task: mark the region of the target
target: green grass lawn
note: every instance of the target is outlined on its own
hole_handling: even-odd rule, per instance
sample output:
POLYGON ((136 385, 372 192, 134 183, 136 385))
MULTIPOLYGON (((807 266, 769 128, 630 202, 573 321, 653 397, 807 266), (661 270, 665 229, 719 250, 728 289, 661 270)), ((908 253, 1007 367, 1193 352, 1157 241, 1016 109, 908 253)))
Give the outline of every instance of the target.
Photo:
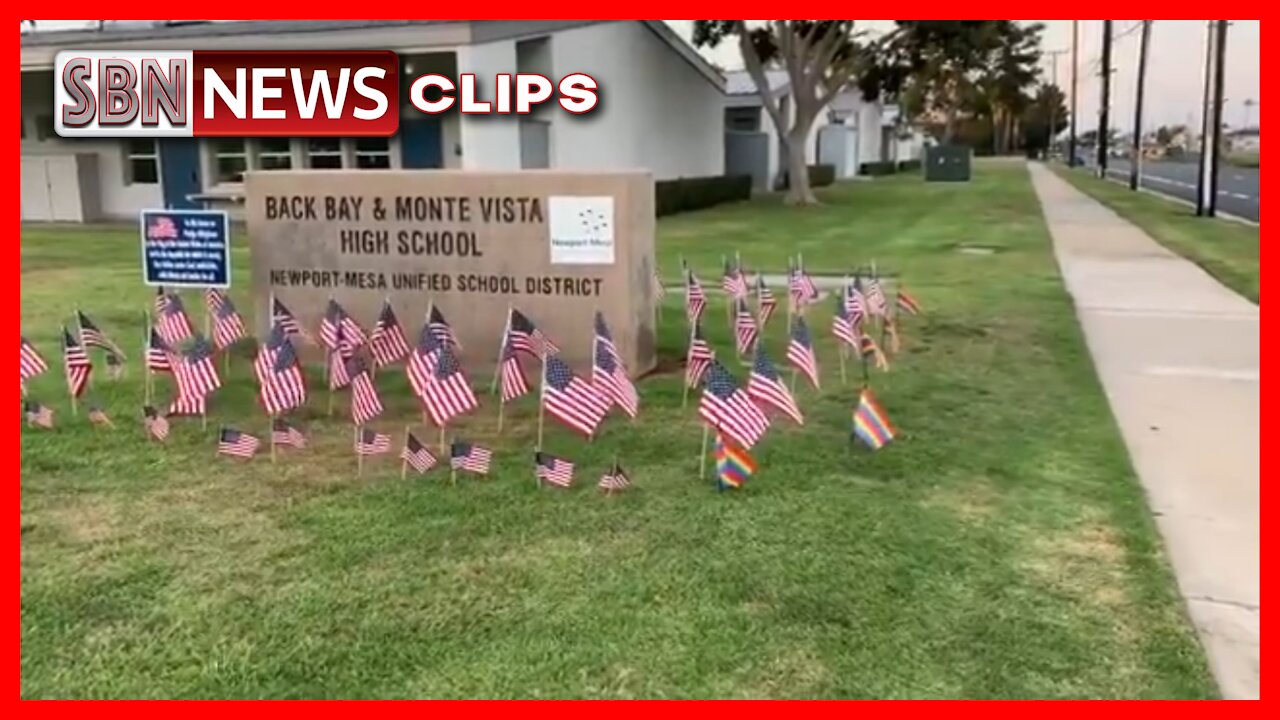
MULTIPOLYGON (((499 450, 490 479, 400 479, 398 461, 377 460, 357 480, 348 424, 325 416, 320 392, 302 420, 314 445, 273 465, 262 455, 246 465, 214 457, 214 428, 223 420, 260 434, 266 429, 244 359, 213 401, 210 430, 179 420, 167 446, 146 443, 138 419, 141 390, 136 362, 122 383, 98 378, 92 391, 117 421, 114 431, 72 420, 57 369, 36 381, 31 391, 59 412, 56 432, 22 431, 22 695, 29 697, 1207 697, 1216 694, 1057 273, 1035 196, 1022 165, 980 165, 971 184, 925 184, 915 175, 827 188, 824 207, 793 211, 769 199, 664 219, 658 224, 661 261, 673 280, 682 253, 713 286, 722 254, 740 251, 749 267, 782 267, 789 252, 802 251, 810 268, 836 272, 871 261, 902 274, 928 313, 905 321, 903 351, 873 386, 902 435, 878 454, 850 446, 847 428, 856 388, 840 386, 826 303, 809 318, 821 340, 824 390, 800 392, 806 427, 779 422, 755 454, 762 468, 741 492, 720 494, 695 476, 701 429, 674 373, 644 381, 642 417, 634 426, 614 419, 592 446, 549 430, 547 448, 578 461, 580 486, 564 492, 535 489, 530 463, 535 410, 529 398, 508 419, 509 432, 495 438, 496 403, 488 403, 462 432, 499 450), (605 499, 592 486, 616 453, 637 484, 635 491, 605 499), (994 247, 987 257, 955 252, 965 242, 994 247)), ((79 305, 130 349, 141 341, 140 315, 152 298, 139 281, 136 229, 25 228, 22 240, 22 328, 55 362, 57 325, 79 305)), ((398 436, 416 414, 401 372, 378 380, 390 410, 378 429, 398 436)), ((677 364, 685 346, 677 296, 671 295, 661 330, 661 353, 677 364)), ((707 311, 709 337, 722 352, 732 352, 722 306, 707 311)), ((766 334, 770 350, 781 357, 785 322, 777 318, 766 334)))
POLYGON ((1128 187, 1094 177, 1084 172, 1071 172, 1059 165, 1050 165, 1055 172, 1078 189, 1108 206, 1118 214, 1136 225, 1165 247, 1193 262, 1228 287, 1255 303, 1259 301, 1260 283, 1259 226, 1226 220, 1195 217, 1192 208, 1144 193, 1130 191, 1128 187))

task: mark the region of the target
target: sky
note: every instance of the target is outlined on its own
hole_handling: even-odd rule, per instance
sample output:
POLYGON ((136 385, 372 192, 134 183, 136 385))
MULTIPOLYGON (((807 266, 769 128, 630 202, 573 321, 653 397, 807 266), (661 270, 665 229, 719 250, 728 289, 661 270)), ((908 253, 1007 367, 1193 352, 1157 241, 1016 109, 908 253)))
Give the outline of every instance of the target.
MULTIPOLYGON (((1189 124, 1199 128, 1206 54, 1207 20, 1156 20, 1153 25, 1149 55, 1144 126, 1151 128, 1162 124, 1189 124)), ((1250 126, 1259 125, 1260 103, 1247 111, 1244 100, 1260 101, 1259 20, 1232 21, 1228 35, 1223 120, 1229 127, 1242 127, 1247 119, 1250 126)), ((1132 128, 1139 42, 1138 20, 1115 20, 1113 30, 1112 123, 1123 128, 1132 128)), ((1097 115, 1101 102, 1100 59, 1103 20, 1083 20, 1079 21, 1080 41, 1078 52, 1078 128, 1080 132, 1097 127, 1097 115)), ((1056 58, 1059 85, 1069 87, 1071 70, 1072 20, 1045 20, 1045 27, 1043 46, 1045 51, 1064 50, 1056 58)), ((709 59, 728 70, 742 68, 735 43, 723 43, 719 48, 699 50, 709 59)), ((94 21, 58 20, 37 22, 38 28, 53 29, 85 26, 94 21)), ((856 21, 870 33, 883 33, 894 26, 891 20, 856 21)), ((690 38, 693 20, 667 20, 683 38, 690 38)), ((1041 66, 1046 79, 1052 79, 1054 61, 1046 54, 1041 66)))

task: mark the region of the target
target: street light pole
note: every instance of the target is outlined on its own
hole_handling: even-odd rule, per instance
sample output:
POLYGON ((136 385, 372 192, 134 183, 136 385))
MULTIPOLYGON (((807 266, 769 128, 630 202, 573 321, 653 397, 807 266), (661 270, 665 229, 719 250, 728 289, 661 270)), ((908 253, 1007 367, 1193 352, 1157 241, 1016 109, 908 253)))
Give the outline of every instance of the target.
POLYGON ((1099 115, 1097 160, 1099 177, 1105 179, 1107 173, 1109 121, 1110 86, 1111 74, 1112 20, 1103 20, 1103 42, 1101 62, 1102 63, 1101 106, 1099 115))
POLYGON ((1079 20, 1072 20, 1072 41, 1071 56, 1072 60, 1071 75, 1070 110, 1069 152, 1068 167, 1074 167, 1077 148, 1077 84, 1079 33, 1079 20))
POLYGON ((1147 61, 1152 20, 1143 20, 1141 34, 1137 80, 1133 137, 1133 158, 1131 163, 1129 185, 1131 190, 1137 190, 1140 183, 1142 156, 1142 136, 1143 132, 1142 119, 1147 61))
MULTIPOLYGON (((1047 159, 1054 145, 1056 122, 1056 113, 1057 103, 1053 97, 1046 97, 1049 101, 1048 116, 1048 122, 1045 153, 1047 159)), ((1059 55, 1066 54, 1068 50, 1045 51, 1044 54, 1050 58, 1051 66, 1051 85, 1061 98, 1061 90, 1058 84, 1057 68, 1059 55)))

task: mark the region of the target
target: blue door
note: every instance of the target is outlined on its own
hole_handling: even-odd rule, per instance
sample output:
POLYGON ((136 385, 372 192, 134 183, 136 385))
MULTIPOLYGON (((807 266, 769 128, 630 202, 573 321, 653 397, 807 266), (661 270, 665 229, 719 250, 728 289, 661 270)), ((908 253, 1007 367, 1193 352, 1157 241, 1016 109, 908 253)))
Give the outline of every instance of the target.
POLYGON ((401 121, 399 132, 402 150, 402 167, 409 169, 434 169, 443 167, 443 156, 441 124, 437 117, 419 117, 401 121))
POLYGON ((162 138, 157 140, 164 202, 168 209, 199 209, 203 206, 199 202, 188 198, 201 192, 199 153, 197 141, 193 138, 162 138))

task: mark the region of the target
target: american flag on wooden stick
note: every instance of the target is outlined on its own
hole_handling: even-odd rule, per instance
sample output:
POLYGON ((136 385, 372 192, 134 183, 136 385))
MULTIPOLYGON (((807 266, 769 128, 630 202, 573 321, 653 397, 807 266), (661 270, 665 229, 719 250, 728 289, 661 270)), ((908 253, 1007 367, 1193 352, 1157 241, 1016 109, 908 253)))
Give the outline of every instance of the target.
POLYGON ((207 309, 213 319, 212 332, 215 346, 219 349, 226 349, 247 335, 246 326, 243 319, 227 293, 217 288, 208 288, 205 292, 205 300, 207 309))
POLYGON ((619 355, 602 313, 596 311, 594 327, 595 334, 593 358, 592 383, 600 394, 618 406, 630 417, 637 417, 639 401, 638 393, 619 355))
POLYGON ((277 445, 290 446, 301 450, 307 446, 307 441, 305 435, 295 427, 291 425, 283 418, 278 417, 273 419, 272 428, 272 442, 277 445))
POLYGON ((114 380, 119 380, 124 375, 124 369, 123 358, 119 355, 109 350, 105 352, 105 361, 108 377, 114 380))
POLYGON ((456 441, 451 444, 450 453, 450 461, 452 469, 465 471, 483 475, 487 475, 490 468, 492 454, 489 449, 466 442, 456 441))
POLYGON ((851 325, 856 328, 860 326, 868 314, 868 305, 866 297, 863 293, 860 279, 856 277, 851 282, 846 284, 844 292, 844 306, 851 325))
POLYGON ((395 314, 388 299, 385 303, 369 339, 370 348, 376 364, 382 366, 396 362, 410 353, 410 348, 406 335, 395 314))
POLYGON ((155 315, 158 316, 162 313, 167 304, 167 296, 163 286, 157 286, 153 301, 153 310, 155 315))
POLYGON ((351 412, 354 424, 362 425, 379 416, 384 409, 368 366, 359 355, 348 361, 347 373, 351 380, 351 412))
POLYGON ((653 275, 653 291, 656 301, 661 302, 664 298, 666 293, 662 278, 660 269, 655 267, 653 275))
POLYGON ((91 361, 81 344, 63 326, 63 340, 64 368, 69 392, 74 397, 80 397, 87 385, 92 369, 91 361))
POLYGON ((746 355, 755 345, 759 332, 755 319, 748 307, 745 299, 741 298, 737 300, 737 307, 735 321, 735 337, 737 350, 740 355, 746 355))
POLYGON ((630 487, 632 484, 629 477, 621 466, 616 461, 610 470, 603 475, 598 484, 599 488, 610 492, 624 490, 630 487))
POLYGON ((219 435, 218 453, 230 456, 248 459, 253 457, 262 443, 257 437, 232 428, 222 428, 219 435))
POLYGON ((168 437, 170 427, 167 419, 160 415, 154 406, 149 405, 145 405, 143 409, 144 426, 150 436, 162 442, 168 437))
POLYGON ((437 459, 412 433, 408 433, 405 446, 401 454, 402 459, 419 473, 424 474, 433 468, 438 463, 437 459))
POLYGON ((691 270, 686 270, 686 315, 690 324, 697 324, 706 306, 706 296, 701 284, 691 270))
POLYGON ((869 335, 863 334, 860 340, 859 348, 864 358, 870 358, 872 363, 880 370, 889 370, 889 364, 886 357, 872 337, 869 335))
POLYGON ((575 375, 568 365, 555 355, 547 355, 545 365, 542 392, 542 403, 548 412, 567 426, 589 436, 593 434, 609 409, 610 403, 587 382, 575 375))
POLYGON ((749 293, 748 285, 741 267, 736 266, 730 261, 726 259, 722 281, 722 288, 725 293, 731 297, 737 299, 745 299, 749 293))
POLYGON ((319 331, 321 340, 330 352, 348 358, 353 354, 355 350, 367 342, 367 337, 363 329, 345 310, 337 301, 331 298, 328 302, 325 314, 322 319, 319 331))
POLYGON ((438 305, 432 304, 427 326, 441 344, 449 345, 456 348, 462 348, 457 340, 454 332, 444 316, 438 305))
POLYGON ((715 359, 715 354, 702 335, 700 324, 695 323, 691 335, 690 342, 686 358, 686 383, 689 388, 694 388, 698 386, 711 362, 715 359))
POLYGON ((77 310, 76 314, 79 327, 79 337, 84 348, 95 347, 123 356, 117 345, 113 342, 81 311, 77 310))
POLYGON ((91 403, 88 408, 87 417, 92 424, 101 425, 112 426, 113 424, 101 406, 95 403, 91 403))
POLYGON ((389 452, 391 447, 391 439, 388 435, 382 434, 370 429, 362 428, 357 434, 355 449, 356 453, 362 455, 370 455, 381 454, 389 452))
POLYGON ((167 344, 175 347, 192 336, 194 329, 180 297, 175 294, 162 294, 157 296, 156 329, 167 344))
POLYGON ((205 395, 184 395, 180 393, 171 403, 167 411, 167 416, 204 416, 207 411, 207 404, 205 395))
POLYGON ((880 282, 878 278, 874 276, 868 279, 866 294, 866 298, 867 310, 869 314, 882 317, 887 313, 887 301, 880 282))
POLYGON ((173 351, 160 335, 156 327, 151 327, 147 351, 146 365, 148 370, 155 372, 171 372, 173 364, 173 351))
POLYGON ((700 417, 713 428, 727 435, 740 445, 748 449, 756 444, 768 429, 770 422, 768 418, 754 403, 746 392, 739 388, 736 380, 719 362, 713 361, 707 371, 699 411, 700 417))
POLYGON ((820 386, 816 356, 811 335, 803 318, 798 316, 793 321, 790 340, 786 353, 786 359, 802 373, 807 377, 815 389, 820 386))
POLYGON ((550 454, 539 451, 535 453, 535 474, 538 480, 560 487, 570 487, 573 479, 574 463, 550 454))
POLYGON ((757 348, 748 382, 747 393, 759 405, 773 408, 788 416, 798 424, 804 425, 803 416, 795 400, 763 346, 757 348))
POLYGON ((561 350, 536 327, 532 321, 518 310, 512 308, 509 321, 509 338, 515 348, 520 351, 527 353, 540 360, 545 355, 557 354, 561 350))
POLYGON ((756 287, 758 324, 761 329, 765 327, 777 308, 777 300, 765 282, 763 275, 757 277, 756 287))
POLYGON ((221 386, 221 381, 217 373, 213 358, 213 349, 206 339, 197 334, 193 338, 186 350, 178 353, 173 371, 180 395, 190 397, 204 397, 221 386))
POLYGON ((354 355, 355 349, 345 340, 345 330, 338 325, 334 339, 334 348, 329 351, 327 359, 327 374, 330 391, 345 387, 351 382, 346 370, 347 362, 354 355))
POLYGON ((788 287, 789 296, 793 307, 799 308, 816 300, 818 296, 818 290, 812 279, 799 265, 791 268, 789 272, 788 287))
POLYGON ((848 292, 848 287, 839 295, 835 296, 835 308, 832 323, 832 332, 837 339, 855 347, 857 346, 859 331, 855 324, 851 322, 844 296, 848 292))
POLYGON ((47 362, 34 346, 23 335, 20 345, 20 379, 24 382, 47 371, 48 367, 47 362))
POLYGON ((307 334, 292 312, 277 298, 273 295, 271 299, 272 305, 271 321, 273 326, 280 325, 284 330, 288 338, 296 335, 304 339, 308 338, 307 334))
POLYGON ((430 330, 429 325, 424 325, 420 333, 418 346, 411 352, 406 367, 406 374, 412 388, 417 396, 421 401, 426 402, 426 391, 428 386, 433 380, 438 359, 438 352, 442 346, 434 333, 430 330))
POLYGON ((905 288, 900 285, 896 294, 896 304, 898 309, 911 315, 918 315, 921 311, 921 306, 914 296, 908 293, 905 288))
POLYGON ((25 400, 23 406, 24 416, 29 426, 34 426, 46 429, 52 429, 54 425, 53 411, 47 406, 33 400, 25 400))
POLYGON ((470 382, 452 350, 447 346, 441 346, 437 352, 437 361, 432 380, 426 384, 424 403, 436 426, 443 427, 454 418, 472 411, 478 407, 478 401, 470 382))
POLYGON ((295 349, 282 324, 277 324, 260 348, 253 366, 259 382, 259 399, 268 415, 277 415, 306 404, 307 395, 305 377, 295 349))
POLYGON ((528 393, 530 389, 521 364, 519 356, 509 338, 504 342, 503 355, 500 367, 501 395, 503 403, 510 402, 528 393))

